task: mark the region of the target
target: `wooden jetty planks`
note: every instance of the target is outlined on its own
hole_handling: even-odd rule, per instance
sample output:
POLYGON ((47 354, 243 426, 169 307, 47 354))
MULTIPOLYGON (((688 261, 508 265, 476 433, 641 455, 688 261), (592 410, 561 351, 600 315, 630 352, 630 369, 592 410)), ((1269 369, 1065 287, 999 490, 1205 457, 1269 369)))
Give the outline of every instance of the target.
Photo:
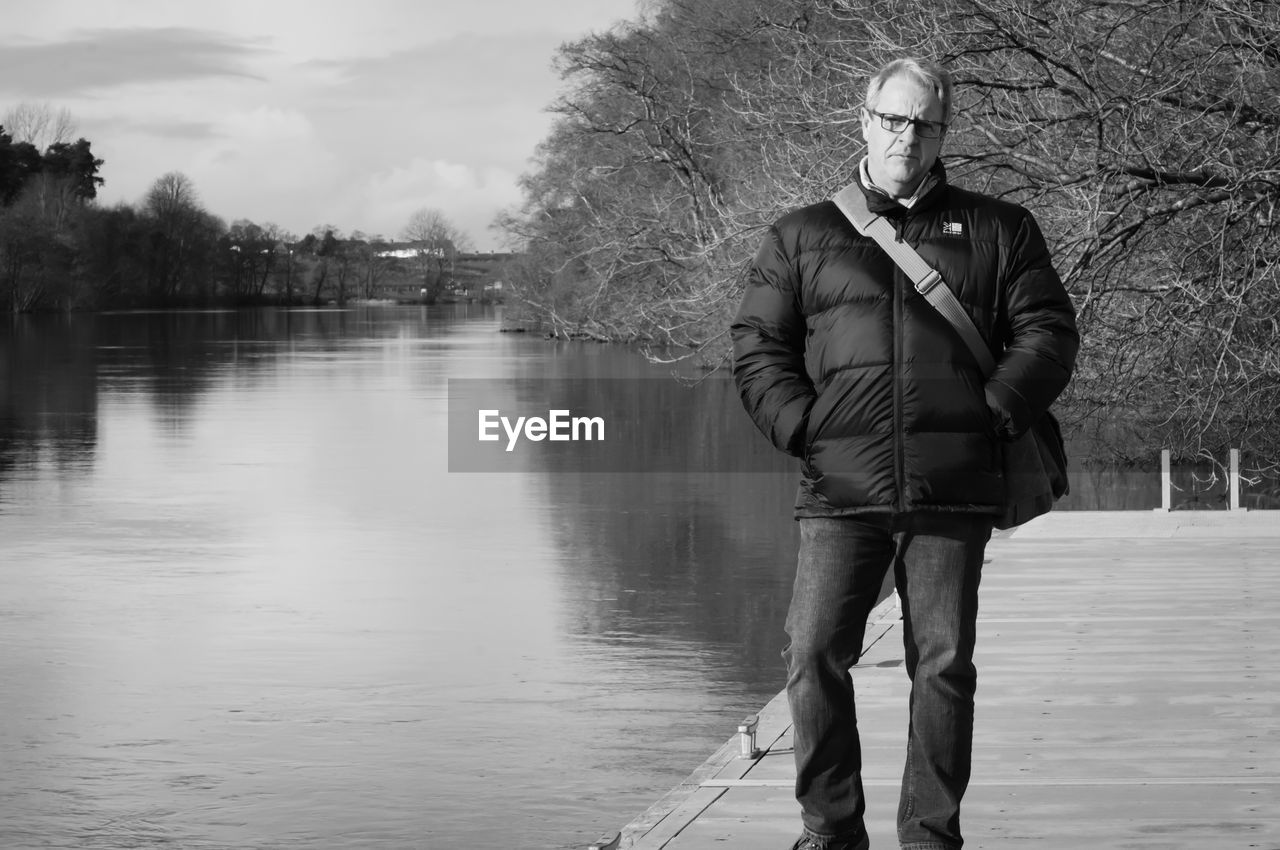
MULTIPOLYGON (((963 808, 968 848, 1181 848, 1280 848, 1280 686, 1273 659, 1280 657, 1280 523, 1273 517, 1186 520, 1143 516, 1070 517, 1059 533, 1043 527, 993 541, 983 581, 978 650, 979 683, 973 780, 963 808)), ((623 845, 645 850, 786 849, 799 830, 785 701, 781 694, 768 707, 771 742, 763 759, 709 759, 679 804, 625 829, 623 845)), ((907 683, 901 664, 900 627, 892 615, 869 631, 870 648, 854 671, 863 739, 869 828, 874 847, 895 847, 894 821, 905 734, 907 683)), ((723 750, 738 752, 732 739, 723 750)))
MULTIPOLYGON (((730 786, 725 784, 743 778, 761 762, 786 763, 792 777, 787 783, 786 795, 795 809, 791 788, 794 781, 794 766, 790 754, 790 717, 785 691, 775 696, 759 714, 756 746, 765 753, 774 754, 758 760, 740 758, 738 738, 731 738, 687 779, 622 830, 622 846, 654 849, 677 845, 669 844, 693 823, 703 818, 712 805, 720 802, 730 786)), ((900 618, 896 598, 890 597, 874 609, 863 638, 867 657, 886 651, 882 644, 885 636, 897 633, 896 625, 900 618)))

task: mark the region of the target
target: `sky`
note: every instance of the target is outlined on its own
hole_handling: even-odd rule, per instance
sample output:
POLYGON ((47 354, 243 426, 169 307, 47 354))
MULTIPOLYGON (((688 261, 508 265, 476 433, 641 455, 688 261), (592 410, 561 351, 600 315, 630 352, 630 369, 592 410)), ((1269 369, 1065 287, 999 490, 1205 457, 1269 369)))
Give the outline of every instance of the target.
POLYGON ((138 203, 158 177, 176 171, 191 179, 205 208, 229 224, 239 219, 276 224, 300 236, 326 224, 342 232, 397 238, 416 209, 437 208, 470 237, 476 251, 503 250, 508 244, 491 223, 501 210, 519 205, 518 176, 532 169, 532 157, 554 120, 547 108, 564 88, 552 64, 557 46, 640 16, 635 0, 105 0, 44 0, 11 5, 0 33, 0 117, 23 102, 68 110, 102 164, 99 203, 138 203))

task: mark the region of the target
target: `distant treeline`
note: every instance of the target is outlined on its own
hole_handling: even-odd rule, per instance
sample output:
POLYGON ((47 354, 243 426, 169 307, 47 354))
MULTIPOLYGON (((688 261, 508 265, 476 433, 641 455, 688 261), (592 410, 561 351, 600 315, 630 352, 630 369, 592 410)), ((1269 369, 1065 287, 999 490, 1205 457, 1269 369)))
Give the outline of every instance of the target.
POLYGON ((0 312, 223 305, 343 303, 355 299, 390 299, 429 302, 448 297, 499 298, 497 266, 489 258, 463 254, 467 240, 440 212, 419 210, 406 226, 403 241, 394 242, 356 232, 345 235, 329 224, 299 238, 274 224, 238 220, 229 225, 204 209, 189 178, 177 172, 158 177, 140 203, 101 207, 95 201, 103 160, 93 157, 89 140, 53 143, 42 152, 29 142, 17 142, 0 127, 0 312))
POLYGON ((769 223, 792 207, 821 200, 851 180, 863 151, 860 110, 866 78, 882 63, 903 53, 942 60, 957 74, 957 118, 948 130, 942 156, 954 183, 1024 203, 1041 222, 1080 314, 1084 343, 1078 375, 1061 407, 1078 439, 1085 428, 1120 459, 1166 446, 1185 458, 1238 446, 1280 460, 1280 172, 1280 4, 1270 0, 1041 0, 1032 3, 998 0, 655 0, 638 20, 566 45, 557 54, 566 85, 534 170, 524 178, 525 205, 504 222, 529 248, 517 289, 527 315, 557 333, 643 341, 657 351, 724 362, 727 324, 741 294, 742 274, 769 223))

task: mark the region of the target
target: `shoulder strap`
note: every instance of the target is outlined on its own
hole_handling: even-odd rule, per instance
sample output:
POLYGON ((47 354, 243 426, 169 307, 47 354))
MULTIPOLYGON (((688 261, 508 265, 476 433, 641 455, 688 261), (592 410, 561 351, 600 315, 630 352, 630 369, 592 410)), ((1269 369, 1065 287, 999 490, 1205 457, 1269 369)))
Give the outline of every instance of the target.
POLYGON ((898 240, 891 224, 881 216, 869 210, 861 186, 855 181, 834 195, 832 200, 858 231, 874 239, 912 281, 917 291, 953 326, 970 349, 984 374, 990 376, 995 370, 996 364, 986 344, 974 323, 939 273, 929 265, 910 244, 898 240))

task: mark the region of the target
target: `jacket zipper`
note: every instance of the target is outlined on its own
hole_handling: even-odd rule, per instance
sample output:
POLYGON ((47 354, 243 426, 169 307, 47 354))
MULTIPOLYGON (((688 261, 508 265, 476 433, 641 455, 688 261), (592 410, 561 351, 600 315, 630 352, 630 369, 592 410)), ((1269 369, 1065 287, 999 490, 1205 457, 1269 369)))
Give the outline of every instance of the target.
POLYGON ((896 511, 901 512, 906 510, 906 494, 903 398, 904 338, 903 322, 905 317, 904 302, 905 275, 895 265, 893 279, 894 283, 893 310, 894 347, 893 360, 894 461, 897 497, 896 511))

